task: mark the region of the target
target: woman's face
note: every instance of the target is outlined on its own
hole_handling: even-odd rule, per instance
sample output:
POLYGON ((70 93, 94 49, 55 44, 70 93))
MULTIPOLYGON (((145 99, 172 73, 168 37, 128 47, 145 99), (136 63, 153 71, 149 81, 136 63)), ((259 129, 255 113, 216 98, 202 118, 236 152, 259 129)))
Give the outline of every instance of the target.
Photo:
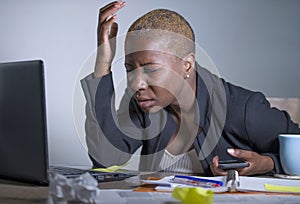
POLYGON ((170 105, 178 106, 178 96, 179 98, 183 86, 185 73, 184 65, 184 61, 172 55, 158 51, 152 50, 143 50, 126 55, 125 60, 125 65, 127 72, 128 87, 134 91, 134 96, 141 109, 145 112, 155 112, 170 105))

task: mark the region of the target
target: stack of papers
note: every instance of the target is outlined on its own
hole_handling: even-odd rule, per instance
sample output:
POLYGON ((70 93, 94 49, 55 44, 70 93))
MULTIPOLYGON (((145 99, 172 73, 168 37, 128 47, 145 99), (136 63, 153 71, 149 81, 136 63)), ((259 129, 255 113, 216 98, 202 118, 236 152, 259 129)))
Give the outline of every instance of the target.
MULTIPOLYGON (((288 193, 296 193, 300 194, 300 180, 291 180, 287 179, 269 178, 257 177, 239 176, 239 186, 235 189, 240 192, 250 192, 248 191, 257 192, 267 192, 288 193)), ((191 185, 179 183, 174 183, 174 176, 169 176, 163 178, 159 180, 143 180, 143 183, 148 184, 153 184, 157 185, 154 190, 161 191, 172 191, 176 187, 195 187, 191 185)), ((226 192, 230 190, 226 183, 226 176, 208 177, 202 177, 192 176, 195 178, 206 179, 210 179, 216 181, 222 181, 223 185, 219 187, 205 187, 210 190, 217 193, 220 192, 226 192)))

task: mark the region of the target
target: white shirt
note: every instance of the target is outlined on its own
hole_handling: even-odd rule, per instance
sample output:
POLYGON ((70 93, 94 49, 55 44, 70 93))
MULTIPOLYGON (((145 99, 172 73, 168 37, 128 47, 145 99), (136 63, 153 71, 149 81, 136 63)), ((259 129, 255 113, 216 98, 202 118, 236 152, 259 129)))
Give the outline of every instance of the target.
POLYGON ((165 151, 160 164, 160 169, 166 172, 170 172, 187 173, 202 173, 204 172, 200 162, 197 156, 195 149, 193 149, 189 152, 178 155, 173 155, 165 149, 165 151))

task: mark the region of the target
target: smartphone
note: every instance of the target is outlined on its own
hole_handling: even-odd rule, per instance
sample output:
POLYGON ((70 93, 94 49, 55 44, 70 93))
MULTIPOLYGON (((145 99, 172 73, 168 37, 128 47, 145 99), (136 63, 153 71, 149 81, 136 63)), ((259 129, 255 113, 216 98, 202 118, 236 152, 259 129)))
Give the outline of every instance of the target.
POLYGON ((225 170, 235 169, 239 169, 244 168, 249 166, 249 163, 242 160, 225 160, 223 161, 219 161, 218 169, 219 168, 225 170))

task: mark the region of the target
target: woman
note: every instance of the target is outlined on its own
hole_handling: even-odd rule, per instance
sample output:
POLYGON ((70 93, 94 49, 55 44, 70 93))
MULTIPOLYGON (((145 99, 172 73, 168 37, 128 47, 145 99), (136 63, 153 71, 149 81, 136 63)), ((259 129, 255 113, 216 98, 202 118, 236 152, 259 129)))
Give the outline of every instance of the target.
POLYGON ((278 173, 282 171, 278 153, 279 148, 277 137, 279 133, 300 133, 298 126, 291 121, 288 113, 272 108, 263 94, 247 90, 228 83, 212 74, 197 63, 195 57, 195 39, 193 30, 186 20, 176 12, 163 9, 154 10, 137 19, 130 27, 127 33, 125 43, 125 63, 128 85, 117 113, 114 109, 114 88, 112 80, 111 67, 115 52, 117 31, 118 29, 116 12, 124 7, 127 3, 120 1, 115 1, 100 9, 98 28, 98 51, 94 73, 81 81, 87 101, 87 115, 86 128, 89 153, 95 167, 104 167, 123 164, 128 161, 134 152, 142 145, 140 164, 140 169, 146 171, 154 171, 158 170, 180 172, 201 173, 207 175, 226 175, 226 171, 219 168, 219 160, 226 160, 235 158, 244 160, 249 163, 249 167, 238 169, 240 175, 266 174, 272 172, 278 173))

